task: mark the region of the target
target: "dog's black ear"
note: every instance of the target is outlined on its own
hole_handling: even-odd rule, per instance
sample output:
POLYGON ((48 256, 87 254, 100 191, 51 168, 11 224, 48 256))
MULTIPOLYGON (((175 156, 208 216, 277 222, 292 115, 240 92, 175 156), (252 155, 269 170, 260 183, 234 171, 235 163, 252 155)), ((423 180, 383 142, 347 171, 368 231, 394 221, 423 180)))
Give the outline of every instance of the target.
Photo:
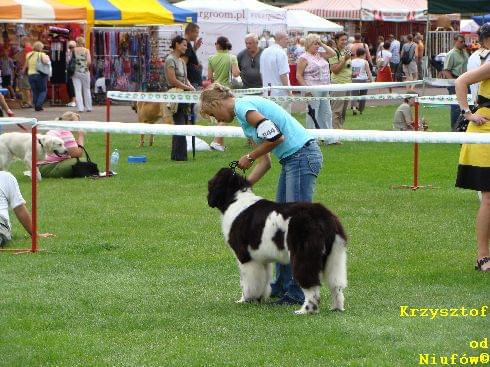
POLYGON ((243 179, 240 175, 235 174, 232 169, 228 168, 221 168, 218 172, 212 179, 208 181, 208 205, 211 207, 220 209, 221 212, 224 212, 230 203, 233 197, 237 190, 237 183, 240 177, 243 179))

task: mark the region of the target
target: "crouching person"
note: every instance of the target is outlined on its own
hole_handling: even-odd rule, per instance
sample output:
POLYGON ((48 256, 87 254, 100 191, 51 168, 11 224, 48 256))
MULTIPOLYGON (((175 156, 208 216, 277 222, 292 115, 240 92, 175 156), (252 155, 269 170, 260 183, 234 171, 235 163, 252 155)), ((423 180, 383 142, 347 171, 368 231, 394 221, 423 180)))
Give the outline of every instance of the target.
MULTIPOLYGON (((17 180, 10 172, 0 171, 0 247, 4 247, 5 243, 12 239, 12 235, 11 226, 9 218, 9 207, 13 210, 17 218, 29 235, 32 235, 32 226, 31 216, 25 204, 26 203, 21 194, 17 180)), ((47 233, 38 234, 39 237, 48 237, 53 236, 53 234, 47 233)))
MULTIPOLYGON (((49 130, 46 134, 58 137, 62 139, 69 154, 63 155, 57 155, 53 153, 47 155, 45 160, 38 162, 38 167, 42 177, 45 178, 74 178, 72 166, 77 162, 77 158, 81 158, 85 152, 79 147, 84 145, 84 133, 80 131, 76 140, 71 130, 49 130)), ((78 114, 71 111, 67 111, 57 120, 74 121, 79 121, 80 117, 78 114)))

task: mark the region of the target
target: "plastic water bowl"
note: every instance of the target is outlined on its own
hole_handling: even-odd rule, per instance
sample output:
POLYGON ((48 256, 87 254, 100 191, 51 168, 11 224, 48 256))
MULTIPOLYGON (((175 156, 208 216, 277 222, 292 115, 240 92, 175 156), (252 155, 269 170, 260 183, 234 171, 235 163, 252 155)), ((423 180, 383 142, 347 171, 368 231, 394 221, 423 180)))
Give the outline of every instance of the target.
POLYGON ((144 163, 148 160, 147 159, 146 155, 140 155, 136 156, 128 156, 127 161, 129 163, 144 163))

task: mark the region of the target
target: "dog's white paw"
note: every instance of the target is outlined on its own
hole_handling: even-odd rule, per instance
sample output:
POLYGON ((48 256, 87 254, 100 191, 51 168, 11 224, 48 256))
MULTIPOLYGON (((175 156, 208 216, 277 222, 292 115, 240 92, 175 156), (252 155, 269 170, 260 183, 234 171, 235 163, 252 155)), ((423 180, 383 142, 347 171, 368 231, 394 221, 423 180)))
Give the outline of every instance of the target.
POLYGON ((317 314, 319 312, 318 308, 314 309, 311 306, 307 307, 304 306, 297 310, 293 312, 297 315, 313 314, 317 314))
POLYGON ((293 312, 295 313, 293 314, 299 315, 303 315, 308 313, 307 311, 302 308, 293 312))
POLYGON ((244 297, 242 296, 241 298, 236 301, 235 302, 235 303, 240 304, 246 303, 246 301, 244 297))

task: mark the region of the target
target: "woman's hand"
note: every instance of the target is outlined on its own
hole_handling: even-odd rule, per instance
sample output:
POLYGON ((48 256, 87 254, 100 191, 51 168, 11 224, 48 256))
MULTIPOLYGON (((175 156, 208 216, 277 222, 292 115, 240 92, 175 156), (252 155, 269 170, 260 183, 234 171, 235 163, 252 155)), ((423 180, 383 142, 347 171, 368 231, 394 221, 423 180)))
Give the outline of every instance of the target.
POLYGON ((486 117, 478 115, 472 113, 468 113, 463 116, 467 119, 467 120, 472 121, 478 125, 479 126, 484 124, 488 121, 486 117))
POLYGON ((243 170, 245 170, 251 167, 253 163, 247 156, 248 155, 243 155, 238 162, 238 167, 243 170))

